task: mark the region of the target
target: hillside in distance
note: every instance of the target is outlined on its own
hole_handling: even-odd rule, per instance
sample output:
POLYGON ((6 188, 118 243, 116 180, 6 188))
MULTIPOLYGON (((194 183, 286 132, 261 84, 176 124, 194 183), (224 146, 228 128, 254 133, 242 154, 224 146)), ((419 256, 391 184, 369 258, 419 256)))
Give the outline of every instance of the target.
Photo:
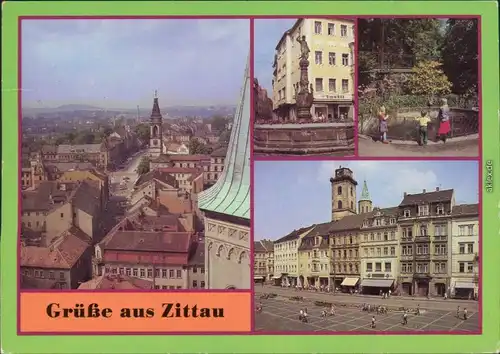
MULTIPOLYGON (((75 104, 68 104, 57 107, 40 107, 42 108, 29 107, 23 108, 23 116, 40 117, 48 117, 63 116, 72 113, 79 112, 86 116, 90 116, 96 113, 94 116, 101 116, 104 112, 108 115, 117 115, 121 114, 129 116, 133 116, 137 115, 137 109, 132 109, 110 108, 106 109, 99 107, 89 105, 75 104)), ((217 115, 226 116, 234 114, 235 109, 234 105, 197 106, 178 106, 162 107, 161 111, 165 119, 166 118, 195 117, 208 118, 217 115)), ((141 107, 139 114, 143 117, 149 116, 151 109, 150 107, 145 108, 141 107)))

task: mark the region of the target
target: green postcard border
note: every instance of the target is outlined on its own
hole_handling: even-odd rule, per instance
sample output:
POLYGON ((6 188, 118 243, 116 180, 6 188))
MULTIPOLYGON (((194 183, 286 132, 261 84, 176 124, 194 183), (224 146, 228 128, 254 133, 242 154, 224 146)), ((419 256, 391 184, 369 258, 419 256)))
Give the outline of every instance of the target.
POLYGON ((2 167, 1 284, 1 344, 3 351, 11 353, 70 353, 74 352, 101 353, 144 353, 167 352, 190 353, 198 352, 237 353, 251 352, 255 353, 358 352, 431 353, 446 352, 465 353, 494 352, 500 349, 500 308, 500 278, 498 274, 498 252, 500 245, 498 213, 500 206, 495 185, 493 191, 483 190, 483 256, 491 265, 482 267, 483 325, 483 335, 461 335, 445 336, 441 335, 389 336, 378 335, 360 336, 288 336, 200 336, 193 340, 192 336, 85 336, 20 336, 16 335, 16 275, 18 160, 14 150, 18 145, 17 68, 18 16, 43 15, 254 15, 394 15, 481 15, 482 51, 483 183, 487 177, 486 160, 492 165, 493 179, 498 179, 495 174, 499 166, 499 128, 498 124, 499 94, 498 10, 496 1, 334 1, 268 1, 256 2, 218 1, 127 2, 109 1, 77 2, 36 1, 22 2, 3 2, 2 55, 2 139, 3 163, 2 167))

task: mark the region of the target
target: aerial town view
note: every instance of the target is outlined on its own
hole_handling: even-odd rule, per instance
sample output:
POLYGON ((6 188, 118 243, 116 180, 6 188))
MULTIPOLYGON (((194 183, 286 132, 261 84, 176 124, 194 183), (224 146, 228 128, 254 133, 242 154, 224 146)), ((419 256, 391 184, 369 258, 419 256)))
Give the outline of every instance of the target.
POLYGON ((359 155, 364 156, 479 156, 480 98, 478 19, 396 19, 359 19, 357 27, 359 74, 358 86, 359 108, 358 113, 359 155))
POLYGON ((297 19, 255 19, 254 32, 254 102, 255 106, 254 153, 263 156, 304 155, 350 156, 354 154, 354 119, 355 65, 354 61, 355 23, 354 19, 334 18, 301 18, 297 19))
POLYGON ((255 261, 254 266, 256 330, 270 332, 299 331, 368 332, 479 332, 481 326, 478 302, 480 295, 480 260, 478 163, 474 161, 409 162, 369 161, 347 162, 321 161, 257 161, 255 165, 255 261))
POLYGON ((250 253, 250 127, 249 20, 113 20, 81 19, 77 20, 22 20, 22 137, 20 193, 22 197, 20 224, 20 289, 143 289, 249 289, 251 285, 250 253))

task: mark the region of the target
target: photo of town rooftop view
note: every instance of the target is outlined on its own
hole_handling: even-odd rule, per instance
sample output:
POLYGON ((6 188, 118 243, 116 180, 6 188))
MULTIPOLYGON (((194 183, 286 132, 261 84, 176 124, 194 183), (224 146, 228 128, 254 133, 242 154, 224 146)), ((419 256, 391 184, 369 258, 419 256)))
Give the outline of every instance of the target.
POLYGON ((479 167, 476 161, 439 161, 399 162, 379 161, 299 161, 259 161, 255 163, 254 266, 255 298, 256 307, 255 330, 268 332, 301 331, 368 332, 479 332, 481 327, 479 310, 481 249, 479 231, 479 167))
POLYGON ((249 289, 251 284, 250 252, 250 138, 249 20, 108 19, 26 20, 22 20, 22 87, 20 91, 22 107, 22 137, 20 193, 22 197, 19 271, 21 289, 137 289, 249 289))

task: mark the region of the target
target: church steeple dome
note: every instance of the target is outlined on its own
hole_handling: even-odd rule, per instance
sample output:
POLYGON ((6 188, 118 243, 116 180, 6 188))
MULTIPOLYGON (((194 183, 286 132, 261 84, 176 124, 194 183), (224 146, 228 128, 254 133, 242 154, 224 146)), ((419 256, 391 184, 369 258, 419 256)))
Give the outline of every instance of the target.
POLYGON ((150 118, 150 146, 149 148, 151 157, 159 157, 163 152, 163 146, 162 121, 162 117, 159 106, 158 97, 157 91, 155 89, 154 96, 152 112, 150 118))
POLYGON ((370 197, 368 189, 366 180, 364 180, 363 187, 361 195, 360 201, 369 201, 370 199, 370 197))
POLYGON ((367 183, 365 179, 364 181, 361 196, 358 202, 358 213, 362 214, 365 213, 371 212, 373 208, 372 203, 368 189, 367 183))

